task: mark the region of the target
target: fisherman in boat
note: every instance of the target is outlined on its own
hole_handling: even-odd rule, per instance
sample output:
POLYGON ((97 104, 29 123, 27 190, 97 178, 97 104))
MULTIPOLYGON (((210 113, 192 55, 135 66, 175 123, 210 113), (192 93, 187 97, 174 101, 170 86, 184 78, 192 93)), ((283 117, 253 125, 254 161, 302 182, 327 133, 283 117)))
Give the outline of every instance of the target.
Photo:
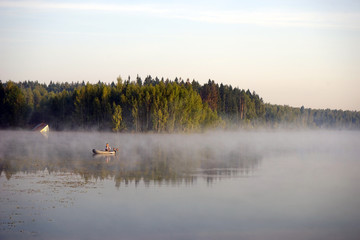
POLYGON ((105 151, 111 151, 111 148, 107 142, 106 144, 105 151))
POLYGON ((107 142, 106 144, 105 151, 110 151, 108 152, 112 151, 116 151, 114 152, 118 151, 118 148, 111 148, 107 142))

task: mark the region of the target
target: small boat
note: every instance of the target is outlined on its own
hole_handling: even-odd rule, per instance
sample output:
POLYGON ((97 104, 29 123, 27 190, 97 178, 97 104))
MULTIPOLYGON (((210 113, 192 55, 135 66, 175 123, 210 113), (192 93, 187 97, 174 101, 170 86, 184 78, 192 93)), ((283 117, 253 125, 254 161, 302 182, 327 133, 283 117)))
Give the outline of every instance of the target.
POLYGON ((92 152, 95 154, 116 154, 116 151, 106 151, 93 149, 92 152))
POLYGON ((109 161, 115 158, 116 158, 117 155, 115 154, 99 154, 93 153, 92 156, 94 159, 103 160, 109 161))
POLYGON ((49 126, 45 123, 41 123, 37 125, 31 130, 39 132, 46 138, 48 138, 49 126))
POLYGON ((49 127, 48 125, 44 123, 41 123, 37 125, 33 128, 33 131, 38 131, 42 133, 45 133, 49 131, 49 127))

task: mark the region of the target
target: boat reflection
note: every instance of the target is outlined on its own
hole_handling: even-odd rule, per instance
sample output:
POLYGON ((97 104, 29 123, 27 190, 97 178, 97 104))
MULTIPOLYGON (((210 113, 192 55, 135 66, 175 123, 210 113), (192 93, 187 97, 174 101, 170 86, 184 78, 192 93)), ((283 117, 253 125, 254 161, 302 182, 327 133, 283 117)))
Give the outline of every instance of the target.
POLYGON ((109 155, 95 154, 95 153, 92 155, 94 160, 95 159, 96 159, 104 161, 107 163, 116 159, 115 156, 117 155, 109 155))

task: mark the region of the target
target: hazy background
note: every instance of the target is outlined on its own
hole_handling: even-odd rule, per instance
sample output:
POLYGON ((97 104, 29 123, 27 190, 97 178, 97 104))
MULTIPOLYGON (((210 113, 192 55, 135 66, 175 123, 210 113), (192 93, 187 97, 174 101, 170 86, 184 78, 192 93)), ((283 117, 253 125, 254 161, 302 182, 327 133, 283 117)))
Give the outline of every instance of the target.
POLYGON ((88 81, 94 83, 98 81, 108 82, 115 81, 118 76, 135 78, 137 74, 143 79, 148 75, 173 79, 177 77, 193 79, 203 83, 211 79, 218 83, 230 84, 234 87, 255 90, 265 101, 274 104, 287 104, 295 107, 340 109, 347 110, 360 110, 360 78, 360 2, 355 0, 323 0, 265 1, 261 0, 249 1, 165 1, 161 0, 149 1, 62 1, 58 0, 44 1, 0 1, 0 78, 3 82, 8 80, 19 81, 30 80, 48 83, 52 81, 88 81))

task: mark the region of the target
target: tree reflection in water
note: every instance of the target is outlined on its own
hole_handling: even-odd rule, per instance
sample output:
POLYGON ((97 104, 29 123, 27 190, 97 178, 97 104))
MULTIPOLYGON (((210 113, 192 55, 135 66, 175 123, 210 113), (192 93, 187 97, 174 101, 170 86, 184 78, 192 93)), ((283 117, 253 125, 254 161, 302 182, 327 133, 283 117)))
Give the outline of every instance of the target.
POLYGON ((71 142, 64 141, 60 144, 53 144, 46 139, 37 138, 36 141, 29 141, 25 143, 17 140, 7 142, 2 148, 2 153, 0 161, 0 171, 1 177, 4 173, 7 179, 11 179, 12 175, 18 172, 31 173, 47 170, 50 174, 53 172, 68 172, 80 175, 85 181, 92 180, 114 179, 116 187, 120 187, 121 183, 127 185, 134 182, 137 186, 141 181, 148 187, 151 183, 160 184, 172 185, 185 184, 193 184, 197 178, 206 178, 209 183, 219 178, 249 176, 257 167, 261 160, 261 156, 253 152, 243 150, 243 148, 231 149, 227 151, 218 151, 210 146, 202 146, 194 148, 178 147, 169 147, 158 142, 153 143, 134 145, 121 150, 115 156, 96 155, 92 155, 89 149, 81 148, 71 148, 71 142))

